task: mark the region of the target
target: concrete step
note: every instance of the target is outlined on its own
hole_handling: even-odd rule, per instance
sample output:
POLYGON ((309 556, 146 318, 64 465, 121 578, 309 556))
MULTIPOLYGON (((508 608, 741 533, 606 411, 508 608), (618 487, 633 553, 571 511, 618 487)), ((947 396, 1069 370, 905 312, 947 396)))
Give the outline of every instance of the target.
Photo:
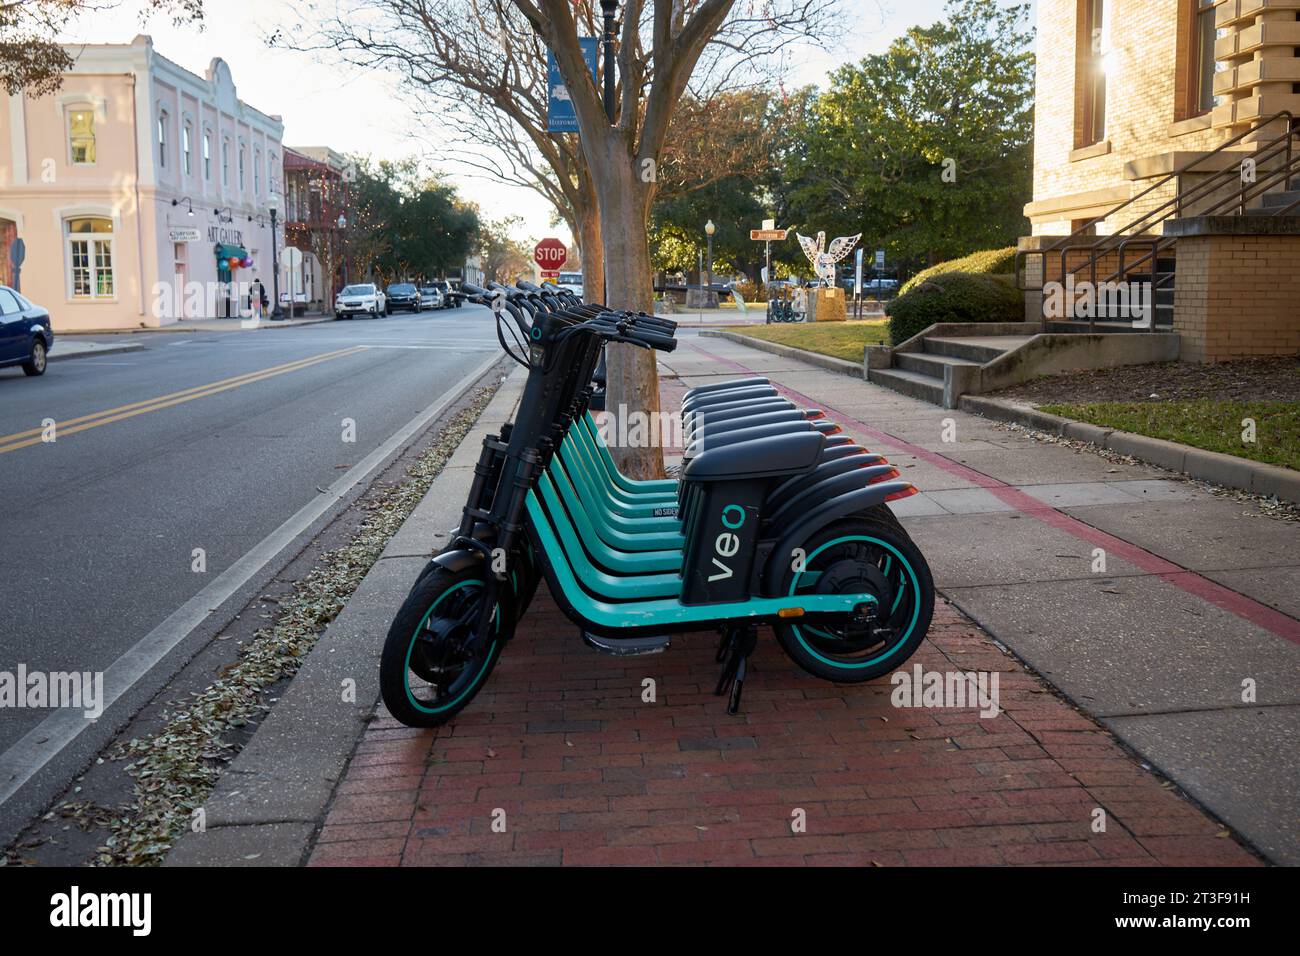
POLYGON ((1300 201, 1300 189, 1294 189, 1287 191, 1282 191, 1266 194, 1261 197, 1261 205, 1266 208, 1272 208, 1275 210, 1280 207, 1284 207, 1300 201))
POLYGON ((939 405, 943 405, 943 385, 941 379, 900 368, 868 369, 868 381, 909 396, 939 405))
POLYGON ((942 381, 944 374, 944 365, 978 366, 983 363, 948 355, 923 352, 896 352, 894 356, 895 364, 898 368, 934 377, 942 381))
POLYGON ((989 362, 1027 341, 1028 336, 965 336, 961 337, 928 337, 923 340, 923 348, 926 353, 966 360, 978 364, 989 362))
POLYGON ((1132 333, 1144 331, 1140 329, 1134 329, 1130 321, 1108 321, 1096 320, 1090 330, 1087 319, 1071 320, 1064 320, 1059 319, 1046 321, 1046 331, 1052 333, 1077 333, 1081 332, 1110 333, 1132 333))

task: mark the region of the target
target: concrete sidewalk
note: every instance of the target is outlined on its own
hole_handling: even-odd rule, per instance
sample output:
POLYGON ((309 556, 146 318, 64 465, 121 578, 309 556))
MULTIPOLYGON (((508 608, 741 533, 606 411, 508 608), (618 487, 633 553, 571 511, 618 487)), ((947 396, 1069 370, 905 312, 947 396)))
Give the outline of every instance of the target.
POLYGON ((720 339, 688 337, 663 365, 690 383, 754 373, 767 375, 797 402, 823 408, 863 445, 887 455, 924 493, 897 503, 895 508, 926 555, 942 592, 1075 702, 1277 863, 1300 864, 1300 689, 1300 524, 1265 516, 1251 504, 1210 494, 1153 468, 1113 462, 1091 452, 1040 442, 960 411, 945 410, 847 377, 720 339))

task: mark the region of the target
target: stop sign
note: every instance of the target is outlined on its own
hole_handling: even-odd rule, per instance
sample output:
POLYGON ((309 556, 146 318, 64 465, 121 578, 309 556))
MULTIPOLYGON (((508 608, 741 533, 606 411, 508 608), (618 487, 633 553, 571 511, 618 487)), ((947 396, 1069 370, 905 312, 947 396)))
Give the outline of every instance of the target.
POLYGON ((541 269, 548 270, 556 270, 562 267, 567 260, 567 250, 565 246, 558 238, 547 238, 538 242, 534 250, 534 260, 541 269))

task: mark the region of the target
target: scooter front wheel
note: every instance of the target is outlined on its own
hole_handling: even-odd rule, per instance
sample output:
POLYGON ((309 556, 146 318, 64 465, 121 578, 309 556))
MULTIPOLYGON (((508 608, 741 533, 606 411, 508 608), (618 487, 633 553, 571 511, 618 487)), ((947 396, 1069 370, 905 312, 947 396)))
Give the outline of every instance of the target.
POLYGON ((864 593, 876 599, 872 620, 854 623, 849 617, 822 619, 812 623, 778 623, 774 629, 785 652, 803 669, 816 676, 843 684, 869 681, 899 667, 911 656, 926 634, 932 617, 935 594, 931 574, 922 554, 899 525, 854 517, 820 529, 803 547, 805 556, 799 567, 786 570, 779 593, 783 595, 864 593))
POLYGON ((395 719, 409 727, 432 727, 447 722, 473 699, 487 680, 514 625, 513 615, 499 601, 492 614, 490 636, 476 641, 475 630, 483 605, 485 585, 483 568, 476 567, 454 572, 439 567, 420 576, 392 623, 381 655, 380 684, 384 704, 395 719))

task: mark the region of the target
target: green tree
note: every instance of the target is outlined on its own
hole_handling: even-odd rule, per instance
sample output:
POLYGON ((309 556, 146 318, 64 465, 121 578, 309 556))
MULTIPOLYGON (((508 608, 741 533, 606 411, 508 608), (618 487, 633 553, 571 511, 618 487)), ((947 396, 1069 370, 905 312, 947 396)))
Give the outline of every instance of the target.
POLYGON ((445 274, 448 269, 459 264, 475 247, 480 229, 476 209, 458 199, 455 189, 437 178, 423 175, 414 159, 373 163, 367 158, 354 158, 357 176, 351 188, 353 213, 349 236, 349 253, 369 276, 383 282, 409 278, 431 278, 445 274))
MULTIPOLYGON (((73 66, 75 59, 58 40, 58 35, 84 13, 100 11, 116 5, 95 0, 0 0, 0 89, 11 95, 24 91, 32 95, 49 94, 60 88, 63 74, 73 66)), ((202 0, 146 0, 141 11, 163 11, 171 13, 176 23, 203 22, 202 0)))
POLYGON ((943 21, 927 27, 913 27, 881 53, 832 72, 830 89, 793 110, 783 163, 782 212, 806 234, 822 228, 830 236, 862 232, 865 248, 885 248, 891 259, 916 267, 984 248, 1007 245, 1027 227, 1021 210, 1032 194, 1032 123, 1033 61, 1026 6, 1002 7, 994 0, 949 0, 943 21))

